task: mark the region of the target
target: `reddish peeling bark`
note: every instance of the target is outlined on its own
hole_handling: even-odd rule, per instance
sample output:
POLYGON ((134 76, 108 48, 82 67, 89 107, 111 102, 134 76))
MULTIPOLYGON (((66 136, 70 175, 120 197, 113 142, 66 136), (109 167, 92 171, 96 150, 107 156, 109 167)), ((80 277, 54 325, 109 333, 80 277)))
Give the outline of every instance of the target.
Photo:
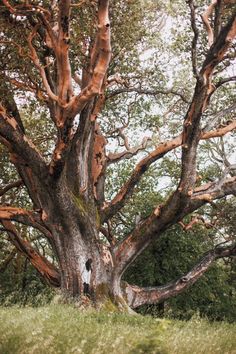
MULTIPOLYGON (((109 0, 98 0, 97 5, 97 35, 89 41, 87 63, 82 69, 81 79, 76 80, 80 85, 80 91, 76 93, 72 83, 72 73, 70 59, 70 31, 71 1, 59 1, 54 10, 26 3, 13 5, 9 1, 3 0, 7 15, 10 19, 12 14, 22 16, 27 23, 29 31, 27 39, 28 50, 26 55, 40 79, 39 85, 31 80, 24 82, 7 77, 7 73, 1 74, 0 141, 7 149, 20 179, 0 189, 0 196, 7 194, 10 189, 24 185, 32 202, 32 210, 26 210, 16 206, 0 205, 0 220, 10 240, 18 250, 27 257, 40 274, 54 287, 60 287, 64 294, 77 298, 85 296, 96 304, 109 300, 123 309, 161 301, 177 294, 193 283, 208 269, 212 262, 221 257, 235 256, 235 247, 219 248, 209 251, 193 269, 179 280, 158 288, 139 288, 129 285, 121 286, 121 278, 126 269, 149 244, 175 223, 181 222, 183 218, 208 202, 232 194, 236 195, 236 178, 232 177, 210 183, 196 188, 196 158, 199 141, 222 136, 236 128, 235 119, 223 127, 217 127, 211 131, 201 130, 201 117, 210 103, 210 99, 217 89, 226 82, 220 82, 213 87, 212 79, 216 66, 221 63, 236 35, 236 25, 234 15, 222 29, 219 23, 220 11, 217 16, 217 29, 213 33, 208 19, 212 11, 209 7, 203 18, 208 29, 208 36, 215 35, 200 70, 197 69, 196 55, 198 35, 193 1, 189 1, 191 12, 191 23, 194 34, 192 45, 192 61, 196 84, 191 102, 187 100, 183 94, 172 90, 144 90, 139 87, 129 87, 111 92, 111 96, 105 94, 106 88, 113 81, 107 77, 111 57, 109 7, 109 0), (172 94, 179 96, 188 106, 184 119, 182 133, 160 144, 137 164, 131 175, 112 200, 107 202, 104 194, 106 173, 108 166, 125 158, 130 158, 147 147, 147 139, 137 146, 132 146, 124 133, 125 126, 119 129, 119 135, 124 143, 124 150, 118 154, 106 153, 106 139, 98 122, 97 118, 109 98, 122 92, 132 92, 151 95, 172 94), (147 218, 141 221, 125 239, 115 242, 119 235, 112 235, 110 228, 110 220, 121 210, 132 195, 145 172, 153 163, 178 147, 182 147, 181 173, 178 188, 162 205, 157 206, 147 218), (28 91, 47 107, 56 130, 56 139, 51 161, 48 163, 27 135, 13 93, 13 85, 16 90, 28 91), (33 248, 28 241, 21 236, 12 222, 23 224, 36 229, 47 238, 57 259, 58 269, 33 248), (43 44, 54 59, 53 68, 41 52, 38 43, 43 44), (105 236, 108 242, 104 242, 100 232, 105 236)), ((16 44, 20 57, 24 50, 16 44)))

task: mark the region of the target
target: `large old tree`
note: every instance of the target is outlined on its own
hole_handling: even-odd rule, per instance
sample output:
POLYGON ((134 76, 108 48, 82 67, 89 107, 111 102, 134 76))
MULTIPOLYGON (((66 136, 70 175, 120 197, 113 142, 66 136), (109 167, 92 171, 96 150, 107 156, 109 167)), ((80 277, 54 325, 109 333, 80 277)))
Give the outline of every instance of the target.
MULTIPOLYGON (((47 282, 69 296, 88 299, 96 304, 109 300, 123 309, 134 308, 144 304, 157 303, 179 293, 197 280, 217 258, 236 256, 236 246, 231 240, 222 244, 222 239, 182 278, 157 288, 140 288, 121 281, 124 272, 149 244, 177 222, 186 229, 203 218, 195 215, 188 226, 184 218, 206 205, 236 194, 236 179, 231 160, 227 160, 222 138, 227 134, 232 145, 236 121, 233 115, 235 105, 232 90, 235 77, 230 66, 235 56, 236 23, 234 1, 188 1, 181 3, 174 0, 168 9, 161 1, 115 1, 102 0, 94 1, 13 1, 2 0, 0 4, 1 13, 0 124, 1 162, 5 161, 13 179, 6 183, 2 177, 0 216, 1 231, 20 252, 24 254, 47 282), (166 156, 175 156, 176 180, 153 211, 136 221, 128 232, 122 232, 122 226, 115 227, 114 222, 132 200, 146 174, 166 156), (201 177, 202 143, 209 140, 208 152, 215 138, 221 138, 221 162, 225 167, 222 173, 216 173, 208 180, 201 177), (41 254, 24 235, 27 226, 32 235, 35 229, 49 244, 56 260, 41 254), (133 160, 133 170, 129 172, 121 186, 116 181, 117 165, 128 159, 133 160), (182 41, 171 48, 171 41, 180 36, 182 30, 182 41), (141 129, 157 133, 143 139, 141 129), (179 59, 183 62, 175 81, 176 67, 181 66, 179 59), (131 136, 139 124, 137 139, 131 136), (165 43, 169 48, 167 52, 159 43, 165 43), (139 135, 143 143, 137 142, 139 135)), ((169 180, 156 170, 155 185, 164 186, 169 180)))

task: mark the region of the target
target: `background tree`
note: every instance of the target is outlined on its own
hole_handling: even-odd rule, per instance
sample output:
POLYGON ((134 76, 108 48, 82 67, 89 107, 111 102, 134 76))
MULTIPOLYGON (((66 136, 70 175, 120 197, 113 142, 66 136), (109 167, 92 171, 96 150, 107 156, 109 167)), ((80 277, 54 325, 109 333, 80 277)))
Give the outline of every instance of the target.
POLYGON ((10 160, 20 178, 3 187, 1 193, 4 197, 0 212, 2 228, 14 245, 52 286, 60 287, 64 293, 75 297, 85 295, 98 304, 109 299, 124 308, 162 301, 182 291, 197 280, 216 259, 235 255, 236 247, 232 240, 224 245, 219 245, 208 251, 194 268, 178 280, 156 288, 142 288, 125 284, 121 287, 121 277, 136 258, 155 239, 178 222, 186 223, 184 218, 206 204, 235 193, 236 185, 234 170, 229 159, 223 159, 224 172, 213 175, 215 179, 205 183, 200 177, 203 166, 201 159, 204 148, 200 142, 225 135, 235 129, 233 94, 224 95, 224 89, 236 79, 228 68, 235 54, 234 41, 236 33, 235 6, 229 2, 215 2, 204 8, 205 3, 199 1, 197 10, 193 0, 184 5, 175 0, 170 6, 151 2, 114 1, 110 9, 108 0, 74 3, 69 1, 51 2, 23 2, 2 0, 1 9, 1 93, 0 140, 9 153, 10 160), (165 172, 156 174, 156 203, 154 210, 133 222, 133 230, 117 225, 116 221, 139 189, 138 185, 144 173, 167 154, 176 160, 167 195, 157 192, 163 188, 165 172), (125 159, 135 157, 140 151, 142 158, 136 164, 122 185, 109 189, 106 177, 111 170, 118 171, 113 166, 125 159), (27 226, 46 238, 57 261, 58 267, 52 263, 52 257, 46 257, 23 235, 25 231, 19 223, 27 226), (4 196, 20 184, 24 185, 22 194, 9 206, 4 196), (147 137, 136 143, 130 136, 130 131, 140 137, 140 128, 152 135, 152 141, 147 137), (110 33, 109 9, 112 22, 112 37, 110 33), (202 21, 207 30, 201 31, 202 21), (26 125, 30 114, 30 127, 26 125), (189 30, 192 26, 193 40, 189 30), (38 131, 35 137, 31 130, 38 131), (30 197, 24 199, 26 191, 30 197), (150 19, 153 25, 150 30, 150 19))

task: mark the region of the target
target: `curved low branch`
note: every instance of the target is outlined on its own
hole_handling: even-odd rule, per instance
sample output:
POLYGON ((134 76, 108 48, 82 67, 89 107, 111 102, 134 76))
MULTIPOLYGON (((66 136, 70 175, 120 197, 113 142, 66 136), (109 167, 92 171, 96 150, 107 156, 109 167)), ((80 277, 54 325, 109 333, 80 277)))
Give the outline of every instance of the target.
POLYGON ((14 225, 10 221, 6 220, 1 220, 2 226, 3 224, 4 229, 7 233, 11 242, 24 256, 28 258, 31 263, 41 275, 51 286, 56 287, 60 287, 60 276, 59 272, 54 265, 49 262, 46 258, 38 253, 31 245, 28 241, 20 237, 14 225))
POLYGON ((213 263, 216 260, 223 257, 231 257, 236 256, 236 245, 225 247, 218 247, 205 253, 199 262, 187 273, 183 276, 177 280, 169 283, 163 286, 153 287, 140 287, 134 286, 127 284, 124 285, 124 290, 128 303, 131 308, 135 308, 145 304, 155 304, 163 301, 169 298, 177 295, 181 293, 191 285, 195 283, 210 267, 213 263))

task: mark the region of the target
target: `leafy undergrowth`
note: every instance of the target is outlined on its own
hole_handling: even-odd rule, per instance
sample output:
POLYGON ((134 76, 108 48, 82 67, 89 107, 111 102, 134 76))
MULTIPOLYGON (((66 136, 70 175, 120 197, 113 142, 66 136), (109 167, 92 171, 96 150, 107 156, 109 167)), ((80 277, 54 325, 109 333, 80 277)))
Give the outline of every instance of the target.
POLYGON ((155 319, 148 317, 126 315, 122 314, 96 313, 92 311, 86 312, 80 312, 72 306, 59 305, 38 308, 0 308, 0 354, 13 354, 18 353, 25 354, 46 353, 67 354, 65 353, 124 354, 152 353, 157 354, 185 354, 189 353, 206 354, 236 354, 236 324, 220 323, 211 323, 196 317, 186 322, 155 319))

